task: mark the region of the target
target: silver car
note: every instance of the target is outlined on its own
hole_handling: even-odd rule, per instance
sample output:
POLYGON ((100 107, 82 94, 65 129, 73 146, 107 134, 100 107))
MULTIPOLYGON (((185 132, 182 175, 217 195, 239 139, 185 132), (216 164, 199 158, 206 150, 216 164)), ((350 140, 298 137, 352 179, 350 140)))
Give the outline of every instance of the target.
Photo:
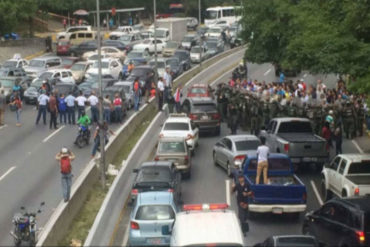
POLYGON ((231 177, 234 171, 242 170, 242 164, 247 154, 248 155, 255 155, 257 148, 260 144, 260 141, 257 136, 253 135, 233 135, 231 136, 227 136, 223 138, 216 143, 213 148, 213 160, 215 165, 219 165, 225 169, 226 169, 228 177, 231 177))
POLYGON ((128 106, 128 109, 132 109, 134 106, 134 97, 133 82, 131 81, 121 81, 117 82, 113 85, 121 86, 123 87, 126 98, 126 102, 128 106))

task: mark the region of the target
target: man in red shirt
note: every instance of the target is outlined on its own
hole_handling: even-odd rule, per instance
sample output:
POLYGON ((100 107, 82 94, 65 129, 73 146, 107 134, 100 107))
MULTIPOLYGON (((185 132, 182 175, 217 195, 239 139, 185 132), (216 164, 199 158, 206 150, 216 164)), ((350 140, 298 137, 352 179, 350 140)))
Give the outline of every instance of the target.
POLYGON ((53 124, 54 126, 54 128, 57 129, 57 115, 58 111, 57 100, 54 92, 52 92, 49 98, 49 104, 50 120, 50 124, 49 126, 51 130, 52 128, 53 124))
POLYGON ((321 134, 323 138, 327 141, 327 143, 326 148, 328 152, 331 145, 331 133, 330 129, 329 124, 328 122, 325 122, 323 129, 322 127, 322 132, 321 134))
POLYGON ((113 103, 115 114, 115 120, 120 123, 122 123, 122 100, 118 93, 115 94, 115 100, 114 98, 113 103))

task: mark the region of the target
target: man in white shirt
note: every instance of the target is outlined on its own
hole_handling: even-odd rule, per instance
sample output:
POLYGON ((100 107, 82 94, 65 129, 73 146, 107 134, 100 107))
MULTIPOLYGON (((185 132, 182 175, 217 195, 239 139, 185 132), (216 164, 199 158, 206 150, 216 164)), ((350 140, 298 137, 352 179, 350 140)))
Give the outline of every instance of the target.
POLYGON ((270 151, 268 146, 265 145, 266 141, 265 137, 261 137, 260 140, 261 140, 261 144, 257 149, 257 159, 258 163, 257 167, 256 184, 259 184, 260 180, 261 173, 263 172, 263 180, 264 184, 268 184, 268 176, 267 178, 268 170, 268 159, 270 151))
POLYGON ((38 124, 41 117, 42 114, 44 125, 46 125, 46 116, 47 106, 49 99, 49 98, 46 94, 44 89, 41 94, 38 98, 38 113, 36 121, 36 125, 38 124))
POLYGON ((96 95, 95 91, 92 91, 92 92, 88 99, 87 100, 89 103, 91 107, 91 119, 93 123, 98 123, 99 119, 99 107, 98 109, 99 100, 97 96, 96 95))
POLYGON ((75 104, 76 98, 72 95, 71 91, 65 99, 66 104, 67 104, 68 122, 70 124, 76 125, 75 116, 75 104))
POLYGON ((85 105, 87 100, 85 96, 83 95, 82 90, 79 95, 76 99, 77 104, 78 108, 78 118, 76 119, 80 119, 81 115, 82 117, 82 112, 85 112, 85 105))
POLYGON ((165 72, 163 76, 165 90, 164 91, 164 101, 167 102, 169 97, 171 93, 172 81, 171 71, 170 66, 167 66, 165 72))
POLYGON ((163 83, 163 79, 164 78, 160 77, 158 82, 157 85, 157 95, 158 99, 157 97, 158 103, 158 110, 161 111, 163 106, 163 98, 165 90, 164 81, 163 83))

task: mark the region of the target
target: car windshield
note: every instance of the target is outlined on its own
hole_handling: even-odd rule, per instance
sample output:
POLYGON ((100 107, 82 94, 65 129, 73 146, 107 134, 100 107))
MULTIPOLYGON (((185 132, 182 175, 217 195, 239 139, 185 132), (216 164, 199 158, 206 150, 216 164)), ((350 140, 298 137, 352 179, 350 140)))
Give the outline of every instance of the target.
POLYGON ((36 80, 35 81, 31 83, 31 87, 38 88, 40 88, 42 86, 43 80, 38 79, 36 80))
POLYGON ((137 181, 138 182, 167 182, 171 181, 171 173, 169 168, 167 167, 155 166, 151 166, 149 167, 143 167, 138 174, 137 181))
POLYGON ((175 130, 182 131, 188 131, 189 129, 189 124, 187 123, 178 123, 175 122, 171 123, 166 123, 164 127, 164 130, 171 131, 175 130))
POLYGON ((185 36, 182 41, 183 42, 191 42, 193 39, 193 37, 191 36, 185 36))
POLYGON ((164 30, 157 29, 155 33, 155 37, 166 37, 167 32, 168 31, 164 30))
POLYGON ((30 67, 44 67, 45 65, 45 61, 39 60, 31 60, 29 64, 30 67))
MULTIPOLYGON (((101 62, 101 65, 102 69, 106 69, 109 68, 109 62, 101 62)), ((98 68, 98 61, 97 61, 95 62, 94 63, 93 68, 98 68)))
POLYGON ((206 94, 207 92, 208 91, 204 88, 198 87, 193 87, 192 89, 191 87, 190 93, 193 94, 206 94))
POLYGON ((212 112, 217 111, 215 104, 211 103, 209 104, 194 104, 194 109, 193 107, 194 112, 212 112))
POLYGON ((59 92, 58 93, 62 94, 66 94, 65 95, 69 93, 71 91, 72 87, 68 85, 62 85, 58 84, 60 85, 57 84, 55 87, 55 90, 59 92))
POLYGON ((186 53, 182 52, 176 52, 174 55, 174 57, 176 57, 181 61, 183 58, 185 61, 186 57, 186 53))
POLYGON ((276 244, 277 247, 313 247, 318 246, 313 238, 303 237, 280 237, 282 238, 278 238, 278 240, 276 244))
POLYGON ((53 75, 53 73, 49 72, 45 72, 41 74, 39 78, 42 79, 48 79, 52 77, 53 75))
POLYGON ((159 145, 159 153, 183 153, 187 150, 185 150, 185 146, 183 142, 160 142, 159 145))
POLYGON ((173 68, 177 67, 178 65, 179 64, 177 59, 169 59, 166 61, 168 65, 169 65, 173 68))
POLYGON ((125 41, 130 41, 131 39, 131 35, 124 35, 120 37, 120 40, 125 41))
POLYGON ((192 47, 191 49, 191 53, 200 53, 201 52, 201 48, 199 47, 192 47))
POLYGON ((138 220, 150 221, 159 220, 169 220, 174 219, 175 215, 175 214, 172 208, 168 205, 143 205, 145 206, 140 206, 137 212, 135 219, 138 220))
POLYGON ((370 161, 361 161, 363 162, 353 163, 351 164, 348 171, 348 174, 353 174, 351 175, 358 174, 370 174, 370 161))
POLYGON ((236 150, 239 151, 256 150, 257 150, 258 147, 260 143, 256 140, 254 141, 250 141, 244 140, 246 141, 237 141, 235 142, 236 150))
POLYGON ((11 67, 16 67, 17 63, 17 61, 5 61, 3 65, 2 66, 6 68, 11 67))
POLYGON ((278 133, 312 133, 312 128, 310 122, 295 121, 292 121, 288 122, 282 122, 280 125, 278 133))
POLYGON ((69 45, 69 42, 67 41, 59 41, 58 44, 60 46, 65 46, 69 45))
POLYGON ((131 77, 141 77, 145 76, 148 70, 144 69, 136 68, 131 72, 131 77))
POLYGON ((133 52, 128 53, 127 58, 134 58, 139 57, 139 58, 143 57, 143 52, 135 52, 131 51, 133 52))
POLYGON ((9 88, 13 87, 14 83, 14 80, 0 79, 0 83, 1 87, 8 88, 9 88))
POLYGON ((208 10, 206 14, 206 19, 214 19, 218 18, 218 11, 214 10, 208 10))
POLYGON ((92 87, 93 83, 94 82, 85 82, 83 83, 82 83, 78 86, 80 90, 81 89, 90 89, 92 87))
POLYGON ((84 71, 85 67, 85 65, 83 64, 74 64, 71 68, 72 71, 84 71))
POLYGON ((129 85, 125 85, 124 87, 123 85, 123 89, 125 93, 129 94, 131 90, 131 87, 129 85))
POLYGON ((72 65, 74 62, 74 60, 70 59, 63 59, 62 61, 62 65, 72 65))
POLYGON ((176 49, 178 46, 177 42, 168 42, 165 47, 168 48, 172 49, 176 49))
POLYGON ((210 48, 217 48, 217 43, 215 42, 207 42, 207 47, 210 48))
POLYGON ((153 36, 152 35, 152 34, 148 32, 144 32, 140 34, 143 39, 148 39, 153 36))
POLYGON ((211 28, 207 31, 210 33, 220 33, 223 31, 219 28, 211 28))

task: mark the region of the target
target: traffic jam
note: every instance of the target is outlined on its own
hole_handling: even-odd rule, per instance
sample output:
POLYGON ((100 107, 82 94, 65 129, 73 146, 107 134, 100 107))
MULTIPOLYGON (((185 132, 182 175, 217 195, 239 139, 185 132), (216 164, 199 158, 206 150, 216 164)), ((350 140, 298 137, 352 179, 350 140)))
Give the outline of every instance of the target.
MULTIPOLYGON (((165 18, 156 20, 156 25, 123 25, 99 38, 91 25, 73 25, 56 35, 56 51, 27 61, 18 54, 1 65, 0 72, 0 90, 4 92, 8 105, 18 98, 27 105, 35 105, 39 111, 42 97, 58 92, 58 97, 70 95, 76 98, 85 97, 82 111, 79 104, 73 105, 73 123, 78 112, 77 123, 89 108, 94 122, 93 106, 89 100, 93 95, 103 101, 104 122, 120 124, 127 118, 130 111, 137 111, 152 98, 157 99, 159 111, 165 110, 169 115, 161 127, 156 146, 150 158, 132 171, 134 178, 128 202, 129 217, 127 246, 244 246, 251 245, 249 241, 252 224, 270 224, 264 217, 296 223, 300 234, 266 235, 264 242, 254 242, 252 246, 313 246, 370 246, 370 154, 331 154, 327 146, 327 140, 314 132, 312 120, 307 117, 278 114, 274 117, 249 129, 237 129, 243 119, 253 119, 253 104, 257 105, 256 95, 232 83, 247 81, 247 61, 243 59, 232 74, 229 83, 212 85, 196 82, 183 89, 171 87, 171 83, 184 73, 229 49, 244 45, 240 35, 242 31, 236 6, 207 7, 204 25, 199 25, 197 18, 165 18), (226 182, 226 199, 217 202, 195 203, 184 198, 184 192, 196 175, 196 167, 200 166, 199 157, 203 157, 213 165, 206 169, 221 171, 226 182), (313 167, 314 175, 321 185, 314 195, 309 184, 302 178, 308 167, 313 167), (308 205, 308 198, 318 197, 323 202, 313 210, 308 205), (111 108, 117 97, 121 99, 119 108, 111 108), (98 41, 101 37, 101 58, 99 62, 98 41), (211 150, 204 148, 207 142, 212 145, 211 150), (100 95, 100 82, 103 89, 100 95)), ((74 143, 80 148, 90 145, 91 134, 85 135, 83 129, 74 143)), ((93 158, 99 148, 93 145, 93 158)), ((43 113, 38 113, 36 125, 43 113)), ((21 239, 17 234, 13 233, 15 239, 21 239)), ((37 213, 29 213, 33 218, 37 213)))

